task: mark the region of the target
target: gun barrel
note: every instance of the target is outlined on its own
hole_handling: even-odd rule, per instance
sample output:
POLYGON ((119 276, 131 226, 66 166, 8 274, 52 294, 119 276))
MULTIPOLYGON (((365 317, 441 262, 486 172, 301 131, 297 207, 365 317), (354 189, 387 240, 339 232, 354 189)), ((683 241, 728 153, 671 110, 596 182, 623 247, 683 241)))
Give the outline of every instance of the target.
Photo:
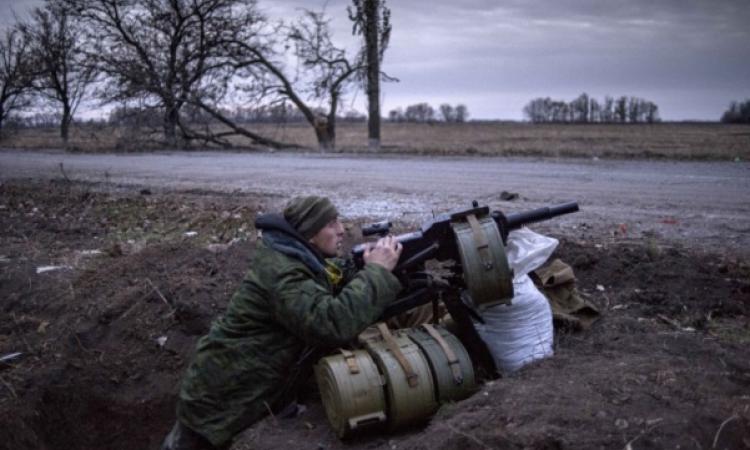
POLYGON ((510 213, 505 216, 505 224, 508 231, 516 229, 528 224, 543 221, 562 215, 572 213, 579 211, 579 206, 577 202, 570 202, 561 204, 517 213, 510 213))

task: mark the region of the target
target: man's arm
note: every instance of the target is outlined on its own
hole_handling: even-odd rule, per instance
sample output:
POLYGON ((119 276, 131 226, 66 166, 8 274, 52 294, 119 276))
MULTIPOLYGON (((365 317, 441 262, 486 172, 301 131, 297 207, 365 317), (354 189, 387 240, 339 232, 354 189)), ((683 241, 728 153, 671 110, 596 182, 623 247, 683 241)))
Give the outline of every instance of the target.
POLYGON ((331 295, 326 286, 313 279, 306 270, 299 268, 281 276, 275 290, 275 319, 291 332, 303 340, 320 342, 333 346, 341 345, 354 339, 362 331, 377 320, 387 305, 391 303, 401 289, 400 281, 386 268, 376 263, 369 263, 346 284, 337 295, 331 295))

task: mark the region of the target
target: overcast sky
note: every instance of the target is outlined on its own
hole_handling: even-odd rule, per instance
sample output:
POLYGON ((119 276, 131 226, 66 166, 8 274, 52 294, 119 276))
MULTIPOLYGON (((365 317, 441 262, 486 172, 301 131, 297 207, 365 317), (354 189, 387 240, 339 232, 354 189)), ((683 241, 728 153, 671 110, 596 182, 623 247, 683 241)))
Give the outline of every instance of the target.
MULTIPOLYGON (((717 120, 731 101, 750 99, 750 0, 397 0, 387 2, 392 11, 393 33, 382 69, 401 82, 383 84, 383 114, 396 107, 419 102, 467 104, 471 117, 485 119, 522 119, 522 107, 531 99, 544 96, 569 101, 583 92, 600 99, 606 96, 634 95, 655 101, 664 120, 717 120)), ((260 7, 272 18, 289 18, 297 15, 299 7, 318 8, 325 7, 334 24, 334 37, 352 45, 351 27, 346 15, 347 0, 259 0, 260 7)), ((40 1, 0 0, 0 27, 12 22, 11 8, 20 14, 40 1)), ((364 95, 360 93, 353 99, 351 95, 346 105, 364 111, 364 95)))

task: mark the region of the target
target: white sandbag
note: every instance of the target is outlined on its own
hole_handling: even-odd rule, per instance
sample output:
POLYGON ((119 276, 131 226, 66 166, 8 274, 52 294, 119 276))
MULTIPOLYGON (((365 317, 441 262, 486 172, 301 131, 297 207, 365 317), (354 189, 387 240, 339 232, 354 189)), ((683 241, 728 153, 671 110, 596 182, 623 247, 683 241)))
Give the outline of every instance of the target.
POLYGON ((559 243, 556 239, 544 236, 524 228, 510 232, 508 239, 507 252, 509 263, 515 274, 513 282, 514 296, 510 305, 499 305, 485 309, 481 314, 485 323, 474 323, 480 336, 485 342, 493 357, 498 371, 505 373, 516 371, 526 364, 553 354, 553 329, 551 308, 546 298, 536 287, 527 274, 541 266, 550 256, 559 243))
POLYGON ((511 231, 508 236, 506 251, 509 264, 515 275, 515 278, 519 278, 533 271, 540 267, 546 262, 557 247, 559 243, 557 239, 542 235, 534 232, 526 227, 520 229, 511 231))

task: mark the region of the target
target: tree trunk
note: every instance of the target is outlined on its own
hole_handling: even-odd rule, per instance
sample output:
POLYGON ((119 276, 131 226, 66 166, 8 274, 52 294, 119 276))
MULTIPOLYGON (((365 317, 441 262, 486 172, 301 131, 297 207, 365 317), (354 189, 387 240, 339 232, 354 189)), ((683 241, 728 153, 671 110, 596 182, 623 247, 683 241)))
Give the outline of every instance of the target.
POLYGON ((178 110, 175 106, 171 105, 165 105, 166 109, 163 122, 163 128, 165 137, 167 144, 170 148, 177 148, 177 143, 176 132, 178 120, 178 110))
POLYGON ((64 144, 67 146, 69 138, 69 130, 70 124, 72 120, 70 107, 67 103, 63 104, 63 109, 61 121, 60 126, 60 134, 64 144))
POLYGON ((365 0, 365 21, 366 27, 365 34, 367 53, 367 86, 368 108, 368 147, 373 150, 380 150, 380 107, 379 102, 380 98, 379 80, 380 82, 379 37, 379 0, 365 0))
POLYGON ((335 121, 331 121, 321 117, 316 117, 314 127, 319 146, 319 150, 323 153, 330 151, 335 150, 335 121))

